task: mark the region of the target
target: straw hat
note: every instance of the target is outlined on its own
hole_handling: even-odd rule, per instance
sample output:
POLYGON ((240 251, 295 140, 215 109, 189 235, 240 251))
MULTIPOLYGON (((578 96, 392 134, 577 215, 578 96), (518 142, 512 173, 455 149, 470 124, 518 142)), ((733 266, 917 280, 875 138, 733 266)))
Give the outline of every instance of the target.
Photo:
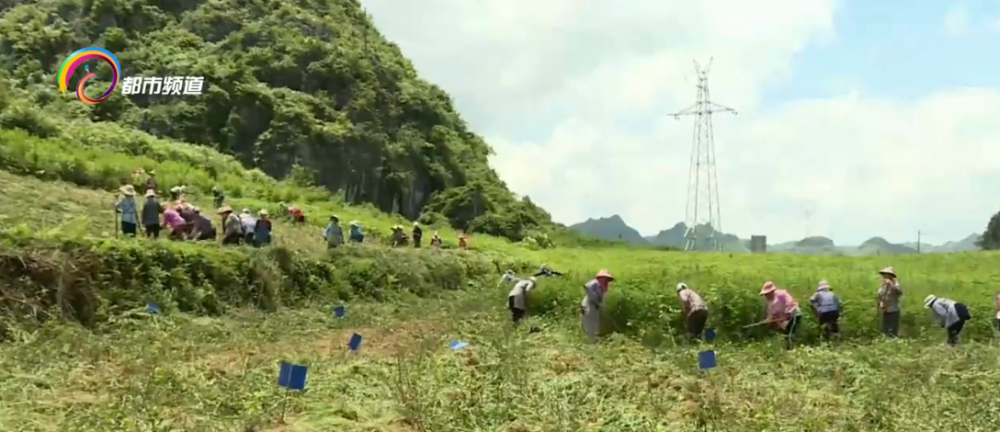
POLYGON ((414 228, 415 227, 419 227, 419 222, 415 221, 413 223, 414 228))
POLYGON ((924 307, 929 309, 932 305, 937 299, 938 298, 934 295, 928 295, 925 299, 924 303, 924 307))
POLYGON ((679 291, 690 288, 684 283, 678 283, 676 286, 676 291, 681 292, 679 291))
POLYGON ((149 189, 145 192, 145 196, 146 198, 155 197, 156 195, 155 191, 151 189, 149 189))
POLYGON ((602 269, 596 274, 595 279, 605 278, 609 280, 609 281, 613 281, 614 279, 607 269, 602 269))
POLYGON ((155 170, 152 170, 148 171, 148 174, 152 176, 152 175, 156 175, 156 171, 155 170))
POLYGON ((776 285, 771 281, 766 281, 762 286, 759 295, 764 295, 772 293, 777 289, 776 285))
POLYGON ((242 214, 250 214, 251 212, 249 208, 243 208, 241 211, 242 214))
POLYGON ((893 277, 896 277, 896 273, 893 267, 889 266, 879 271, 878 273, 882 275, 889 275, 893 277))
POLYGON ((121 193, 127 196, 134 196, 135 194, 135 190, 133 186, 131 185, 125 185, 119 188, 121 193))
POLYGON ((268 211, 266 209, 262 209, 257 213, 261 216, 268 216, 268 211))
POLYGON ((816 287, 816 292, 818 292, 826 290, 831 290, 831 288, 827 280, 821 280, 818 284, 817 289, 816 287))
POLYGON ((217 214, 221 214, 232 213, 233 209, 229 206, 228 205, 224 205, 217 210, 217 214))

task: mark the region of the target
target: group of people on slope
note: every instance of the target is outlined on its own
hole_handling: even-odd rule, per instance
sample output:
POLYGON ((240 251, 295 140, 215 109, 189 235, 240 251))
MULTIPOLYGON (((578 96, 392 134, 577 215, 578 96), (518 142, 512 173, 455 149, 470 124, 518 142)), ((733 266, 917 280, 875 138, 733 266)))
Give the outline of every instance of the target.
MULTIPOLYGON (((766 302, 766 319, 749 327, 759 325, 769 325, 784 335, 787 349, 791 347, 791 339, 800 323, 802 313, 798 303, 789 291, 779 288, 773 281, 767 281, 761 287, 759 294, 766 302)), ((583 285, 585 294, 580 307, 581 325, 585 334, 592 339, 599 333, 600 315, 606 293, 614 279, 608 270, 600 270, 593 279, 583 285)), ((878 310, 882 317, 883 332, 890 337, 898 337, 900 317, 899 300, 903 293, 893 267, 888 267, 879 271, 882 281, 876 294, 878 310)), ((843 303, 827 281, 823 280, 818 283, 814 292, 809 299, 809 305, 821 328, 823 337, 828 340, 840 334, 839 322, 843 303)), ((931 311, 936 320, 947 333, 946 343, 955 345, 964 326, 972 318, 965 304, 949 299, 930 295, 925 298, 924 307, 931 311)), ((708 306, 699 294, 683 282, 676 285, 676 291, 686 323, 685 328, 687 335, 693 339, 701 338, 708 320, 708 306)), ((537 281, 534 276, 524 280, 517 279, 513 272, 508 270, 500 281, 518 281, 508 295, 508 306, 514 322, 518 323, 526 313, 525 297, 535 286, 537 281)), ((995 297, 997 311, 995 324, 1000 330, 1000 292, 995 297)), ((536 276, 546 274, 540 271, 536 276)))
MULTIPOLYGON (((218 233, 211 219, 202 213, 201 209, 185 201, 183 186, 178 186, 170 189, 170 201, 165 204, 160 202, 155 189, 147 189, 144 202, 140 206, 135 198, 136 192, 132 184, 120 187, 121 194, 115 203, 116 216, 121 227, 121 231, 125 236, 136 237, 141 226, 147 238, 158 239, 162 230, 167 230, 167 237, 172 240, 182 241, 186 240, 201 241, 216 240, 218 233)), ((222 244, 227 245, 249 244, 259 247, 271 244, 273 227, 266 209, 260 210, 255 218, 247 208, 238 215, 228 205, 223 205, 215 212, 221 217, 222 235, 222 244)))
MULTIPOLYGON (((418 222, 413 222, 412 237, 406 236, 402 225, 396 225, 392 227, 391 237, 392 241, 392 247, 407 247, 412 238, 414 248, 421 248, 422 242, 422 229, 418 222)), ((331 215, 330 220, 323 232, 323 237, 327 243, 328 249, 337 248, 345 243, 344 235, 338 215, 331 215)), ((362 243, 364 239, 364 233, 360 222, 356 220, 349 223, 349 235, 348 240, 352 243, 362 243)), ((435 230, 430 240, 430 246, 436 250, 440 249, 443 241, 435 230)), ((458 247, 462 250, 467 250, 468 237, 463 231, 458 238, 458 247)))

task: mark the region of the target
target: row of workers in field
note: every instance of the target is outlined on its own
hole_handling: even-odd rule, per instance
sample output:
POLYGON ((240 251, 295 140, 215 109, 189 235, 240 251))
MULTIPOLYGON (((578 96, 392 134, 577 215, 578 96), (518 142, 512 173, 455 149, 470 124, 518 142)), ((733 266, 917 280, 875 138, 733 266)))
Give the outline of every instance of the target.
MULTIPOLYGON (((790 347, 792 337, 799 326, 802 315, 800 305, 788 290, 779 288, 774 282, 768 281, 762 285, 759 294, 768 305, 764 321, 749 325, 744 328, 768 324, 785 336, 786 347, 790 347)), ((877 309, 882 319, 882 330, 888 337, 898 337, 901 310, 898 302, 904 293, 892 266, 879 271, 882 281, 876 293, 877 309)), ((614 279, 607 270, 601 270, 584 287, 585 294, 581 302, 581 324, 584 332, 592 339, 597 336, 605 295, 614 279)), ((840 334, 839 323, 842 307, 841 300, 826 280, 819 282, 808 303, 822 330, 823 338, 828 339, 840 334)), ((924 307, 931 311, 940 326, 946 330, 948 345, 955 345, 962 330, 971 317, 967 305, 954 300, 930 295, 924 299, 924 307)), ((701 296, 685 283, 677 283, 676 291, 686 323, 686 332, 692 338, 700 338, 705 328, 709 314, 708 306, 701 296)), ((520 279, 511 271, 506 271, 500 282, 516 282, 508 295, 508 307, 516 325, 526 313, 525 297, 537 284, 536 276, 556 276, 560 274, 543 267, 535 275, 526 279, 520 279)), ((995 298, 997 313, 994 324, 1000 329, 1000 291, 995 298)))

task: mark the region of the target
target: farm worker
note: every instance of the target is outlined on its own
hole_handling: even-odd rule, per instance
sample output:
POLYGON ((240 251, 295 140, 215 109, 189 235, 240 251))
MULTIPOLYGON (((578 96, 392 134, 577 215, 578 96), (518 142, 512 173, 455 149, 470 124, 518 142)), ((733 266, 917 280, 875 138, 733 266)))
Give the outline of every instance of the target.
POLYGON ((838 295, 834 293, 826 279, 819 282, 814 294, 810 297, 809 302, 819 321, 825 339, 830 339, 831 336, 839 334, 839 321, 841 305, 841 300, 838 295))
POLYGON ((466 250, 468 245, 467 244, 468 237, 466 233, 465 232, 461 232, 458 237, 458 245, 459 249, 464 250, 466 250))
POLYGON ((225 200, 225 195, 218 187, 214 186, 212 188, 213 197, 216 208, 222 207, 225 200))
POLYGON ((434 232, 430 241, 430 245, 436 250, 439 250, 441 246, 441 239, 439 235, 438 231, 434 231, 434 232))
POLYGON ((930 309, 935 317, 939 322, 940 326, 947 329, 947 343, 953 347, 957 342, 958 337, 964 326, 965 322, 970 320, 971 316, 965 304, 949 299, 936 297, 935 295, 930 295, 925 298, 924 304, 925 308, 930 309))
POLYGON ((131 185, 125 185, 120 188, 121 195, 115 204, 116 213, 120 214, 121 231, 125 236, 135 237, 137 233, 137 228, 140 221, 138 206, 135 200, 135 188, 131 185))
POLYGON ((422 231, 421 226, 420 228, 418 221, 413 223, 412 235, 414 246, 414 248, 421 248, 422 231))
POLYGON ((405 233, 404 234, 403 226, 399 225, 395 225, 392 229, 392 246, 397 247, 406 246, 408 242, 408 239, 405 233))
POLYGON ((259 217, 256 222, 253 229, 253 236, 254 246, 259 247, 269 245, 272 239, 272 223, 268 217, 268 211, 262 208, 259 212, 259 217))
POLYGON ((217 236, 217 232, 210 219, 201 213, 199 208, 193 206, 187 205, 185 207, 190 214, 190 220, 192 224, 192 230, 188 238, 198 241, 203 241, 214 240, 217 236))
POLYGON ((250 208, 243 208, 239 217, 241 223, 244 236, 243 240, 247 244, 254 244, 254 233, 257 220, 251 213, 250 208))
POLYGON ((170 229, 169 238, 173 240, 184 240, 187 229, 187 222, 175 208, 166 208, 163 213, 163 227, 170 229))
POLYGON ((1000 293, 999 291, 996 295, 995 300, 997 312, 996 314, 995 323, 999 331, 1000 329, 1000 293))
POLYGON ((238 216, 235 215, 233 210, 230 206, 226 205, 218 209, 217 212, 222 218, 223 235, 222 244, 225 245, 239 245, 244 238, 243 225, 238 216))
POLYGON ((141 217, 147 238, 151 238, 155 239, 159 237, 160 227, 160 216, 163 212, 163 207, 157 199, 155 189, 147 189, 145 196, 146 199, 141 210, 141 217))
POLYGON ((683 313, 686 318, 686 329, 689 336, 694 339, 700 338, 707 322, 708 316, 708 309, 706 304, 701 297, 684 283, 678 283, 676 286, 676 291, 681 304, 683 313))
POLYGON ((335 215, 331 215, 329 223, 324 232, 324 238, 327 240, 327 249, 335 249, 344 243, 343 238, 343 232, 342 228, 339 224, 339 218, 335 215))
POLYGON ((359 221, 356 220, 349 223, 350 227, 350 241, 356 243, 362 243, 364 236, 361 225, 359 221))
POLYGON ((156 175, 155 170, 151 170, 147 173, 146 186, 146 192, 153 191, 154 193, 157 191, 158 185, 157 181, 155 177, 156 175))
POLYGON ((897 279, 894 268, 890 266, 883 269, 879 272, 883 279, 880 287, 877 292, 877 302, 878 311, 882 316, 882 322, 883 332, 889 337, 893 338, 898 337, 900 318, 899 298, 904 294, 897 279))
POLYGON ((293 221, 300 225, 305 224, 305 218, 303 210, 298 207, 294 205, 290 205, 287 209, 289 215, 293 221))
POLYGON ((760 293, 765 299, 767 303, 767 317, 764 322, 770 324, 777 326, 786 337, 786 348, 791 348, 791 338, 795 331, 801 314, 798 304, 791 295, 785 289, 779 289, 772 281, 767 281, 762 286, 760 293))
POLYGON ((508 307, 511 313, 514 324, 517 325, 524 316, 526 312, 526 296, 536 285, 536 277, 531 277, 527 279, 517 281, 511 290, 508 295, 508 307))
POLYGON ((602 269, 596 275, 594 279, 584 285, 585 295, 581 303, 582 328, 592 342, 599 332, 601 310, 603 303, 604 297, 609 287, 609 283, 615 280, 606 269, 602 269))

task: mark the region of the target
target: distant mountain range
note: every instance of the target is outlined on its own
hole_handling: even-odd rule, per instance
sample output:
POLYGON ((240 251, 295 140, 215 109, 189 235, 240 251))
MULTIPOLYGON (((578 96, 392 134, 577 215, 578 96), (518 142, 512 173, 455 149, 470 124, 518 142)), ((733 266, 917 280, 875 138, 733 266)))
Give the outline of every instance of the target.
MULTIPOLYGON (((592 219, 569 226, 570 229, 598 238, 621 241, 639 245, 666 245, 684 248, 687 224, 682 222, 675 224, 672 228, 661 231, 654 236, 644 237, 636 230, 628 225, 618 214, 607 218, 592 219)), ((913 242, 901 244, 891 243, 881 237, 870 238, 858 246, 838 246, 830 238, 815 236, 796 241, 767 245, 767 251, 774 252, 796 253, 822 255, 854 255, 899 254, 917 253, 917 244, 913 242)), ((919 247, 921 253, 938 252, 959 252, 979 250, 975 242, 980 238, 980 234, 971 234, 965 238, 957 241, 950 241, 940 245, 921 243, 919 247)), ((750 241, 731 234, 720 233, 716 236, 721 240, 723 251, 738 252, 750 252, 750 241)), ((708 234, 712 231, 710 227, 699 224, 695 232, 708 234)), ((697 249, 706 251, 710 247, 707 240, 699 240, 697 249)), ((698 235, 699 239, 707 237, 707 235, 698 235)))

